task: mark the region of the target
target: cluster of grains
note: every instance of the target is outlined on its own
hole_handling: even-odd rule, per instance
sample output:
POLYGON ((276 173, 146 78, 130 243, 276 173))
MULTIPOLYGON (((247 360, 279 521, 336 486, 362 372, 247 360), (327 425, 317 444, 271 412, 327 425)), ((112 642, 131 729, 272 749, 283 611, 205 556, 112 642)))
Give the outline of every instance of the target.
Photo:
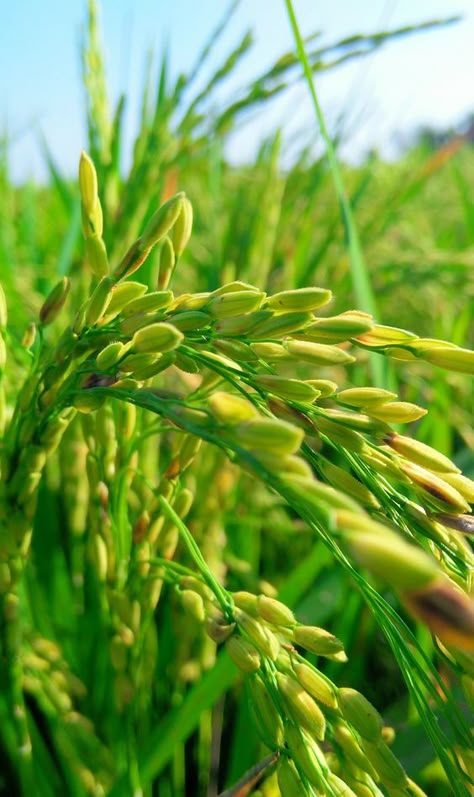
POLYGON ((221 447, 229 457, 278 491, 314 529, 333 535, 351 560, 391 586, 414 616, 426 624, 463 674, 462 685, 470 700, 473 692, 474 607, 470 596, 473 556, 465 537, 474 530, 470 507, 474 500, 474 485, 452 462, 429 447, 393 431, 388 424, 413 422, 426 411, 384 389, 337 386, 357 347, 408 360, 418 358, 455 371, 474 372, 474 353, 443 342, 421 339, 406 331, 376 325, 368 314, 355 311, 326 316, 331 291, 319 288, 290 289, 271 296, 238 279, 213 291, 175 296, 169 284, 192 231, 192 207, 182 192, 162 204, 113 270, 106 251, 96 173, 91 160, 83 153, 79 173, 86 258, 94 277, 90 292, 54 346, 45 343, 69 296, 69 279, 62 278, 47 297, 39 313, 39 343, 29 329, 23 343, 33 352, 32 366, 7 424, 1 383, 5 360, 6 305, 0 292, 0 423, 6 426, 2 458, 1 519, 5 529, 0 543, 1 656, 12 663, 7 690, 17 718, 20 746, 28 747, 22 691, 38 689, 38 676, 28 670, 24 683, 17 662, 21 646, 17 588, 28 556, 40 482, 47 463, 52 463, 64 434, 60 477, 73 536, 69 554, 78 607, 84 599, 81 580, 86 562, 103 594, 99 608, 107 630, 117 709, 124 713, 135 698, 146 702, 157 654, 156 626, 151 622, 164 582, 178 583, 183 606, 194 619, 202 620, 212 641, 225 642, 229 655, 249 677, 249 688, 262 740, 282 753, 278 776, 282 794, 379 795, 381 782, 391 797, 418 794, 386 744, 379 716, 360 694, 338 688, 298 653, 298 648, 341 661, 345 656, 341 643, 323 629, 299 625, 288 608, 271 598, 241 593, 229 598, 211 573, 212 549, 220 544, 222 530, 218 525, 209 537, 204 560, 182 523, 192 508, 193 491, 183 479, 204 439, 221 447), (208 583, 183 574, 173 560, 182 535, 208 583), (153 442, 154 419, 137 408, 151 409, 175 433, 163 461, 153 442), (158 244, 159 264, 156 290, 130 279, 158 244))
POLYGON ((358 344, 369 349, 387 354, 395 359, 406 361, 420 359, 437 366, 461 373, 473 374, 474 365, 474 352, 443 340, 417 337, 414 333, 397 328, 380 325, 375 325, 370 331, 357 337, 358 344))
POLYGON ((361 693, 349 688, 339 688, 317 667, 304 658, 302 651, 320 657, 340 662, 347 661, 342 642, 323 628, 299 624, 292 611, 283 603, 267 596, 241 592, 231 594, 233 608, 227 616, 220 610, 213 592, 201 581, 193 577, 185 577, 178 583, 183 604, 196 620, 205 624, 208 635, 217 643, 223 643, 230 657, 245 676, 251 714, 263 744, 279 754, 278 783, 282 797, 302 795, 381 797, 380 786, 392 797, 422 796, 423 792, 409 778, 387 743, 393 741, 393 729, 384 727, 379 713, 361 693))
MULTIPOLYGON (((191 490, 181 484, 182 476, 197 455, 201 444, 200 439, 187 435, 182 435, 170 461, 158 484, 151 490, 137 475, 138 462, 124 470, 121 460, 127 453, 126 442, 133 439, 133 433, 137 419, 135 406, 125 405, 122 409, 120 447, 115 436, 115 425, 108 405, 104 405, 93 415, 83 413, 82 420, 85 440, 88 447, 87 462, 88 481, 91 497, 87 526, 86 555, 94 570, 98 581, 106 586, 105 623, 110 626, 110 660, 115 676, 114 684, 117 710, 122 713, 139 693, 144 697, 151 688, 156 661, 156 629, 151 619, 159 601, 164 581, 163 567, 153 564, 160 561, 166 563, 174 558, 180 535, 175 523, 163 514, 161 501, 165 500, 173 509, 179 519, 184 521, 191 508, 194 496, 191 490), (116 496, 115 487, 116 475, 119 471, 128 480, 130 515, 135 517, 133 525, 127 529, 126 549, 123 553, 118 546, 111 527, 112 510, 111 505, 116 496), (127 590, 124 590, 123 558, 128 556, 131 549, 132 557, 129 567, 127 590)), ((130 456, 136 460, 137 451, 130 456)))
MULTIPOLYGON (((464 564, 467 578, 450 572, 451 559, 442 557, 438 560, 379 519, 381 507, 376 495, 350 473, 326 460, 316 453, 309 458, 329 484, 317 479, 307 460, 298 454, 307 427, 313 425, 313 434, 319 430, 320 416, 313 417, 310 410, 294 418, 302 423, 297 426, 279 418, 263 416, 249 399, 217 390, 209 400, 214 416, 224 427, 230 440, 249 451, 255 459, 257 466, 262 465, 275 475, 287 491, 327 526, 332 527, 354 559, 378 577, 392 585, 408 608, 446 643, 472 650, 474 630, 474 606, 469 594, 469 575, 472 571, 473 555, 457 529, 445 527, 444 536, 464 564)), ((442 503, 447 510, 449 500, 451 527, 456 521, 466 524, 472 521, 463 513, 471 508, 462 494, 433 469, 444 468, 443 477, 455 476, 466 494, 474 485, 465 477, 460 477, 454 464, 427 446, 391 432, 384 435, 384 441, 398 451, 397 459, 381 448, 371 449, 353 423, 353 444, 363 465, 374 465, 372 451, 391 464, 391 476, 396 477, 398 468, 401 480, 410 473, 412 479, 408 483, 419 499, 423 497, 416 474, 424 473, 423 489, 426 493, 426 510, 407 501, 407 512, 431 532, 435 542, 440 519, 438 512, 442 503), (408 457, 431 465, 432 471, 412 463, 408 457), (431 501, 436 490, 435 503, 431 501)), ((325 438, 330 430, 323 425, 325 438)))
POLYGON ((67 758, 73 773, 88 794, 104 794, 109 790, 113 782, 114 772, 114 762, 109 750, 102 744, 92 722, 75 707, 86 695, 85 686, 71 671, 58 645, 50 640, 36 635, 29 638, 22 656, 23 676, 23 689, 28 696, 34 699, 49 720, 58 726, 58 743, 61 750, 67 758))
MULTIPOLYGON (((111 520, 110 495, 118 461, 121 469, 124 451, 120 444, 114 410, 91 390, 77 392, 79 387, 117 382, 113 379, 97 380, 95 358, 116 337, 113 331, 102 331, 100 324, 113 297, 113 289, 120 278, 132 272, 151 249, 171 228, 183 211, 186 217, 185 224, 177 223, 176 251, 181 251, 189 231, 190 205, 181 195, 157 211, 131 254, 127 255, 114 276, 110 278, 107 255, 102 236, 102 213, 98 194, 95 170, 89 157, 82 155, 79 174, 82 203, 82 222, 88 263, 98 279, 89 296, 77 312, 72 326, 66 328, 55 346, 46 345, 49 329, 55 325, 70 293, 70 281, 63 277, 48 295, 39 312, 39 339, 35 344, 32 328, 25 334, 23 345, 32 350, 31 368, 6 426, 2 454, 2 475, 0 513, 3 526, 0 551, 1 621, 1 657, 11 664, 6 688, 18 726, 18 746, 25 750, 31 749, 23 706, 21 668, 17 664, 22 642, 17 588, 28 556, 40 482, 46 465, 54 461, 56 451, 66 430, 72 428, 61 456, 66 467, 60 474, 67 505, 67 510, 75 536, 71 549, 71 560, 78 607, 82 599, 83 566, 86 559, 93 564, 99 583, 110 583, 124 587, 124 564, 130 557, 130 534, 126 534, 120 549, 111 520), (85 468, 81 469, 72 449, 80 451, 85 468), (83 421, 81 427, 73 422, 78 410, 83 421)), ((134 429, 133 408, 119 414, 130 438, 134 429)), ((0 338, 3 354, 6 309, 2 290, 0 298, 0 338)), ((158 599, 144 590, 143 601, 149 604, 149 617, 158 599)), ((138 337, 134 351, 136 369, 138 357, 146 357, 138 337)), ((183 491, 180 498, 184 515, 192 500, 183 491)), ((200 442, 193 439, 185 455, 190 462, 191 448, 197 450, 200 442)), ((156 591, 156 580, 150 580, 149 592, 156 591)), ((134 453, 130 451, 129 476, 133 466, 134 453)), ((2 424, 7 420, 0 400, 2 424)), ((2 354, 0 373, 2 377, 5 358, 2 354)), ((169 327, 173 335, 179 340, 181 334, 169 327)), ((168 338, 162 348, 173 348, 168 338)), ((126 447, 127 433, 120 440, 126 447)))

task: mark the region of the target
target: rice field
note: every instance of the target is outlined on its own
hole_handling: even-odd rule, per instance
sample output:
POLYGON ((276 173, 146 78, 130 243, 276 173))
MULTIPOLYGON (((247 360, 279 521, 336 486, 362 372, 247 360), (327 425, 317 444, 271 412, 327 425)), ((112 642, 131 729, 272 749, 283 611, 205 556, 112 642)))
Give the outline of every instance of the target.
POLYGON ((356 168, 343 163, 327 131, 313 75, 407 30, 346 40, 327 53, 302 40, 290 0, 286 1, 296 47, 215 116, 205 115, 205 101, 237 68, 251 41, 244 37, 203 88, 193 93, 196 77, 226 28, 223 20, 197 60, 196 70, 172 83, 164 55, 157 78, 144 85, 140 126, 128 171, 122 168, 124 98, 110 107, 96 3, 91 1, 82 57, 88 137, 74 181, 63 177, 46 142, 47 185, 12 182, 8 138, 0 148, 0 794, 191 797, 468 797, 473 794, 474 623, 473 572, 474 435, 472 429, 474 354, 474 223, 472 143, 460 135, 437 147, 422 139, 391 164, 374 155, 356 168), (262 108, 292 81, 296 69, 304 74, 325 148, 322 158, 305 149, 290 167, 282 168, 282 135, 278 130, 262 145, 254 163, 232 167, 222 155, 227 137, 247 110, 262 108))

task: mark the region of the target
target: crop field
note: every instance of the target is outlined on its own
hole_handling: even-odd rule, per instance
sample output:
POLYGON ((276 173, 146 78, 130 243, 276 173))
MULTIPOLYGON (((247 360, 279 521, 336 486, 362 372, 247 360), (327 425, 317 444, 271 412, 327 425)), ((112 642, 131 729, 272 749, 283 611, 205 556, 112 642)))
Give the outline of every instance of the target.
POLYGON ((87 135, 75 180, 64 177, 46 140, 42 146, 49 179, 43 184, 12 180, 8 135, 0 143, 0 795, 102 797, 469 797, 474 794, 474 602, 473 598, 474 410, 474 146, 468 135, 454 135, 439 143, 421 136, 392 164, 373 154, 357 167, 343 163, 317 100, 318 73, 395 38, 416 34, 412 29, 349 38, 326 50, 301 36, 290 0, 285 1, 295 46, 216 114, 206 114, 208 98, 237 73, 252 40, 244 36, 202 89, 199 78, 231 18, 223 18, 190 73, 172 81, 166 55, 143 87, 140 123, 128 169, 124 169, 124 97, 111 106, 96 2, 91 0, 82 57, 87 135), (263 142, 254 162, 235 167, 223 156, 228 137, 248 111, 258 114, 297 77, 307 86, 324 155, 303 148, 290 166, 282 167, 284 144, 279 129, 263 142))

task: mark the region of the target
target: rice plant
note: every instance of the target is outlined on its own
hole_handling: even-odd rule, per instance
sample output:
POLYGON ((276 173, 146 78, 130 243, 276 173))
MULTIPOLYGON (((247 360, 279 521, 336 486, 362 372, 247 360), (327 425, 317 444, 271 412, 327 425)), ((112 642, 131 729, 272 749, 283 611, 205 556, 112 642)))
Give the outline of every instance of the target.
MULTIPOLYGON (((58 202, 62 230, 44 244, 51 264, 43 276, 27 270, 19 283, 11 244, 0 295, 1 544, 0 548, 1 786, 5 794, 218 795, 408 797, 473 793, 472 737, 474 608, 472 596, 474 484, 449 455, 404 430, 426 416, 423 391, 409 373, 458 379, 465 397, 474 368, 474 353, 462 343, 421 334, 413 318, 409 330, 374 319, 374 295, 350 202, 343 203, 354 289, 333 297, 334 280, 316 286, 302 248, 291 270, 276 268, 280 236, 287 232, 285 194, 309 175, 279 173, 278 139, 261 150, 257 173, 260 213, 247 228, 227 196, 206 196, 204 187, 216 154, 202 139, 184 136, 203 98, 193 101, 173 136, 168 123, 181 82, 169 96, 163 64, 156 108, 151 119, 146 101, 131 174, 123 180, 118 169, 120 106, 110 121, 94 5, 90 5, 89 42, 84 51, 91 154, 81 153, 77 187, 56 176, 56 194, 47 196, 46 211, 58 202), (245 268, 228 258, 239 240, 247 242, 245 268), (186 179, 194 189, 194 202, 187 195, 186 179)), ((300 60, 311 84, 311 62, 288 3, 300 60)), ((336 189, 345 192, 344 175, 326 135, 336 189)), ((240 45, 210 83, 225 76, 246 46, 240 45)), ((248 192, 246 176, 229 172, 224 178, 248 192)), ((226 122, 255 96, 222 112, 226 122)))

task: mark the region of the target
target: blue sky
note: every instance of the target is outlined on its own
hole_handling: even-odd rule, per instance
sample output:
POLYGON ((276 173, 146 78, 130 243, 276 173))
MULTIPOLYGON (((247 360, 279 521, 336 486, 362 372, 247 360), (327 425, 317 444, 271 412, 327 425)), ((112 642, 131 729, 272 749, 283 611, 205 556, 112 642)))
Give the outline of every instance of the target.
MULTIPOLYGON (((459 24, 392 43, 369 57, 317 77, 316 85, 327 120, 334 123, 344 112, 348 136, 344 154, 350 159, 357 159, 371 146, 388 155, 394 152, 394 142, 422 123, 437 126, 457 123, 474 108, 474 2, 465 0, 293 0, 303 35, 320 29, 326 43, 353 33, 366 33, 459 13, 465 18, 459 24)), ((37 136, 42 130, 61 168, 68 174, 75 173, 79 150, 86 146, 80 73, 79 40, 86 16, 86 0, 18 0, 14 3, 2 0, 2 26, 0 30, 0 128, 7 129, 11 140, 10 161, 15 180, 45 175, 37 136)), ((127 147, 131 147, 147 51, 152 47, 157 57, 168 44, 174 73, 188 69, 227 4, 220 0, 102 0, 101 24, 112 100, 124 89, 130 97, 127 112, 127 147)), ((219 49, 221 59, 248 27, 254 31, 255 45, 228 90, 244 84, 294 45, 283 0, 243 0, 219 49)), ((252 157, 262 137, 281 124, 287 131, 287 141, 297 134, 304 143, 317 130, 304 84, 290 95, 272 105, 233 135, 228 145, 228 156, 236 161, 252 157)))

